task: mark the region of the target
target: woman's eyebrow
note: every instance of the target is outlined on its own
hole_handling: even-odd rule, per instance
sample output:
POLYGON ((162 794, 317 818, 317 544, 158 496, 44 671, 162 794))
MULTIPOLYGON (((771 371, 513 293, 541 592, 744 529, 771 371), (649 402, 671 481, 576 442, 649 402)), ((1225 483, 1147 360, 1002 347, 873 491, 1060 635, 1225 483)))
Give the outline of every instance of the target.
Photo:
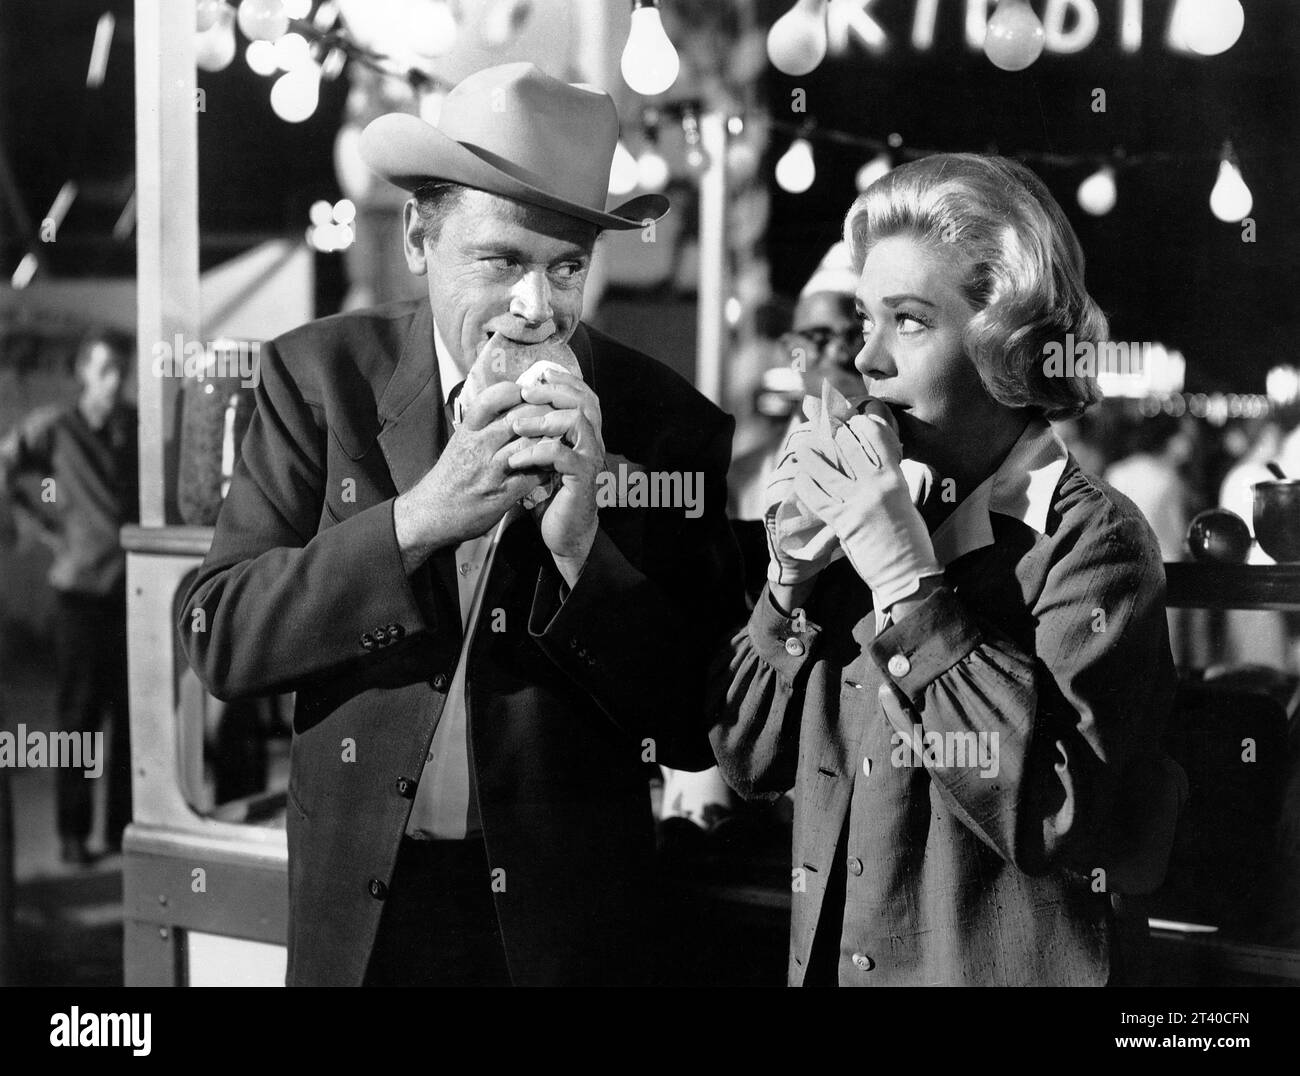
POLYGON ((905 301, 914 301, 933 308, 937 308, 937 304, 918 295, 906 293, 883 297, 882 301, 885 305, 892 308, 905 301))

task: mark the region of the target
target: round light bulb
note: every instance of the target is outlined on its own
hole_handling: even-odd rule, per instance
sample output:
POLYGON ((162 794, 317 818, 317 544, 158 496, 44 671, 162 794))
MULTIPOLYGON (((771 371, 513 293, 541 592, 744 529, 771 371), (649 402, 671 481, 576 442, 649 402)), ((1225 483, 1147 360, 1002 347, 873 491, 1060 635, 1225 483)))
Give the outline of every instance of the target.
POLYGON ((656 193, 666 189, 670 176, 670 171, 666 160, 652 147, 647 147, 636 161, 637 175, 637 186, 648 192, 656 193))
POLYGON ((305 19, 310 15, 312 4, 312 0, 282 0, 284 10, 286 15, 291 19, 305 19))
POLYGON ((313 203, 309 211, 309 218, 312 224, 317 227, 321 227, 328 224, 331 220, 332 210, 331 204, 326 200, 321 199, 313 203))
POLYGON ((196 0, 196 31, 201 33, 210 29, 222 18, 222 9, 226 7, 224 0, 196 0))
POLYGON ((303 36, 294 32, 283 34, 273 45, 277 67, 284 71, 293 71, 306 67, 312 63, 309 43, 303 36))
POLYGON ((428 58, 440 57, 451 51, 456 42, 458 29, 454 13, 446 0, 412 0, 408 5, 407 23, 407 45, 418 55, 428 58))
POLYGON ((287 72, 279 77, 273 85, 270 94, 271 107, 279 118, 287 122, 296 123, 305 121, 314 113, 319 102, 320 76, 314 65, 287 72))
POLYGON ((238 22, 240 29, 249 40, 263 40, 273 42, 285 34, 289 27, 289 18, 285 12, 282 0, 242 0, 238 9, 238 22))
POLYGON ((668 90, 677 78, 680 65, 678 55, 663 27, 660 13, 653 0, 638 0, 639 4, 632 12, 630 29, 621 60, 621 72, 626 83, 635 92, 644 96, 654 96, 668 90))
POLYGON ((269 76, 275 73, 278 69, 275 56, 274 46, 266 40, 252 40, 248 45, 245 51, 245 58, 249 68, 259 75, 264 76, 269 76))
POLYGON ((690 144, 685 153, 685 163, 692 172, 701 173, 706 171, 712 165, 712 159, 700 144, 690 144))
POLYGON ((1104 166, 1081 182, 1077 191, 1078 203, 1083 210, 1093 216, 1104 216, 1114 208, 1117 200, 1117 193, 1114 170, 1108 166, 1104 166))
POLYGON ((1229 223, 1239 222, 1250 213, 1253 205, 1253 197, 1239 170, 1226 156, 1220 162, 1217 179, 1210 196, 1210 206, 1213 213, 1219 220, 1229 223))
POLYGON ((350 225, 355 221, 357 212, 355 203, 349 199, 344 198, 336 202, 332 208, 331 215, 333 220, 340 225, 350 225))
POLYGON ((1190 3, 1182 0, 1176 12, 1179 22, 1176 32, 1181 41, 1194 52, 1204 56, 1217 55, 1232 47, 1239 38, 1244 27, 1244 11, 1240 0, 1196 0, 1190 3))
POLYGON ((207 30, 196 35, 195 46, 195 62, 200 69, 210 72, 218 72, 229 66, 237 53, 237 45, 234 29, 234 12, 227 6, 223 5, 223 12, 219 14, 216 22, 207 30))
POLYGON ((1045 33, 1043 25, 1026 0, 998 0, 997 9, 987 25, 984 50, 991 62, 1002 70, 1019 71, 1029 67, 1041 54, 1044 47, 1045 33))
POLYGON ((800 76, 810 73, 823 61, 827 50, 827 0, 797 0, 793 7, 774 23, 767 36, 767 52, 772 64, 787 75, 800 76))
POLYGON ((608 187, 609 193, 615 196, 626 195, 636 188, 638 180, 638 167, 636 161, 620 139, 616 145, 611 164, 608 187))
POLYGON ((805 138, 797 138, 776 164, 775 177, 779 186, 787 192, 798 194, 807 191, 815 181, 816 171, 811 144, 805 138))
POLYGON ((856 186, 859 192, 865 191, 873 184, 892 170, 892 162, 890 156, 886 153, 881 153, 863 165, 858 171, 855 178, 856 186))

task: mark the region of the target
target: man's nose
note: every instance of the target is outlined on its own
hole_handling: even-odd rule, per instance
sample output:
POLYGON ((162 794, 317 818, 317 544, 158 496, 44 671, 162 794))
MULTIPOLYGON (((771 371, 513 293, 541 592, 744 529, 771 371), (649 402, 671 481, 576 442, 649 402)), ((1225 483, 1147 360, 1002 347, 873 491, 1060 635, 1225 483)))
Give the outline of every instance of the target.
POLYGON ((551 319, 553 315, 550 283, 544 270, 539 269, 523 274, 512 290, 510 310, 511 314, 530 324, 540 324, 551 319))

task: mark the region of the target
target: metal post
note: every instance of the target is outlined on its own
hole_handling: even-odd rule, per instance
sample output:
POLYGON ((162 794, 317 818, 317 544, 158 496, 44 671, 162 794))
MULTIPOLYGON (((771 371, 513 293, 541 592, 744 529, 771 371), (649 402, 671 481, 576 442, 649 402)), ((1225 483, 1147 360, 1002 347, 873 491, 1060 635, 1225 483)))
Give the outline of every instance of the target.
POLYGON ((725 322, 724 311, 727 268, 726 226, 727 202, 726 175, 726 118, 721 112, 709 111, 700 116, 701 146, 708 156, 709 164, 700 181, 699 218, 699 268, 696 387, 709 399, 720 405, 723 400, 725 322))

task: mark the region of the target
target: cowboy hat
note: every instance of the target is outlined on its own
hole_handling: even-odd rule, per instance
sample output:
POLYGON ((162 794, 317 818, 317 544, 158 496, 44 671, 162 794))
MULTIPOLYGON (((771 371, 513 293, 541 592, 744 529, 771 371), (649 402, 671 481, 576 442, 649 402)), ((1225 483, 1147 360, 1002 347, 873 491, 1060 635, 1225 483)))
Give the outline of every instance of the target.
POLYGON ((368 124, 359 143, 364 161, 381 177, 409 191, 430 180, 445 180, 553 210, 611 229, 635 229, 666 214, 668 199, 656 194, 644 195, 606 211, 610 167, 620 131, 617 113, 610 95, 593 88, 572 85, 548 76, 532 63, 511 63, 485 69, 465 78, 446 95, 436 127, 410 114, 388 113, 368 124))

